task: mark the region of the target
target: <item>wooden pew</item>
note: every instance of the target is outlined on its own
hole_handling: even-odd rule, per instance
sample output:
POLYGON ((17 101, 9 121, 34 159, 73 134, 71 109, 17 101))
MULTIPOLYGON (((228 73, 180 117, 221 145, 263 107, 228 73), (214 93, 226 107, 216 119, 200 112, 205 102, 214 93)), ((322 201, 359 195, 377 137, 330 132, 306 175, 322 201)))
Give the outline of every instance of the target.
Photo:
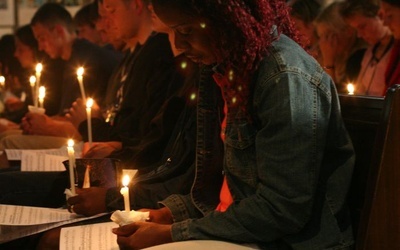
POLYGON ((368 177, 364 204, 362 208, 361 218, 356 239, 356 249, 368 250, 385 249, 400 249, 400 148, 400 85, 396 85, 389 89, 386 96, 380 124, 377 133, 371 163, 371 168, 368 177))
POLYGON ((368 174, 370 170, 372 157, 374 149, 376 135, 381 121, 381 117, 384 104, 384 98, 364 96, 343 95, 339 95, 342 116, 352 141, 356 155, 356 158, 351 186, 349 191, 348 200, 351 214, 354 233, 356 235, 363 205, 365 197, 364 195, 367 184, 368 174))

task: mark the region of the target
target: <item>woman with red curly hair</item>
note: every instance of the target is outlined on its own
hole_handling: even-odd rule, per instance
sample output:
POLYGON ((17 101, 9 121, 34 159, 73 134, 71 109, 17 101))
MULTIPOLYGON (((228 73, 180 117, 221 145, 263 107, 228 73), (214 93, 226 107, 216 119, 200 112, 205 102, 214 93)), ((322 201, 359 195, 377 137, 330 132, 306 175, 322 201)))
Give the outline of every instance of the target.
POLYGON ((351 222, 345 201, 351 178, 354 160, 353 149, 341 117, 335 84, 314 59, 289 37, 296 39, 284 0, 153 0, 154 9, 161 20, 175 31, 175 46, 184 52, 187 57, 203 66, 198 97, 198 132, 204 140, 202 144, 208 146, 208 138, 203 126, 207 127, 207 123, 201 123, 209 114, 206 109, 212 102, 211 94, 202 81, 209 72, 220 87, 225 104, 225 117, 221 127, 221 137, 224 141, 223 183, 217 192, 207 188, 214 183, 207 182, 207 168, 218 167, 201 161, 213 154, 213 147, 197 151, 197 173, 190 195, 173 195, 161 202, 162 208, 150 211, 150 222, 139 222, 113 229, 121 249, 136 249, 176 241, 188 241, 179 243, 171 243, 170 249, 200 249, 222 247, 229 249, 245 249, 244 244, 267 249, 351 249, 353 242, 351 222), (220 191, 220 201, 212 203, 209 198, 220 191), (214 240, 210 241, 190 241, 186 240, 214 240))

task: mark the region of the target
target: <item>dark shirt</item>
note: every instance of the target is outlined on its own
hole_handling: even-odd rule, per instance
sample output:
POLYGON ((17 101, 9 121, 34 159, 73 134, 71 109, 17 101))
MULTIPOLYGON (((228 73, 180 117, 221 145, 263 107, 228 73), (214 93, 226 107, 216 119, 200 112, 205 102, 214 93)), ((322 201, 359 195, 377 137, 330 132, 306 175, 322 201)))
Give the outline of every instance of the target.
MULTIPOLYGON (((167 129, 169 133, 159 132, 152 133, 155 127, 151 124, 167 99, 173 95, 183 84, 182 77, 178 77, 179 73, 176 68, 167 35, 163 34, 152 34, 144 44, 135 48, 135 51, 126 56, 118 72, 110 86, 108 93, 115 93, 113 101, 107 101, 107 103, 114 103, 114 114, 108 123, 105 119, 92 119, 93 141, 122 141, 123 147, 136 146, 145 142, 142 140, 149 140, 153 141, 152 145, 157 145, 157 149, 154 150, 152 157, 145 157, 147 161, 153 162, 159 160, 170 135, 171 129, 167 129)), ((87 134, 87 124, 85 122, 80 124, 79 129, 85 141, 87 134)), ((178 111, 169 121, 162 129, 166 129, 166 126, 173 127, 179 115, 178 111)), ((112 156, 120 158, 118 154, 112 156)))
POLYGON ((93 98, 99 106, 102 106, 106 90, 108 80, 114 68, 120 59, 119 55, 113 51, 99 47, 83 39, 76 39, 72 47, 72 51, 70 59, 66 61, 64 73, 63 72, 64 78, 62 84, 62 98, 59 113, 61 115, 65 114, 71 106, 71 105, 78 97, 82 97, 81 94, 77 77, 77 70, 80 66, 84 67, 83 82, 84 87, 87 98, 93 98))

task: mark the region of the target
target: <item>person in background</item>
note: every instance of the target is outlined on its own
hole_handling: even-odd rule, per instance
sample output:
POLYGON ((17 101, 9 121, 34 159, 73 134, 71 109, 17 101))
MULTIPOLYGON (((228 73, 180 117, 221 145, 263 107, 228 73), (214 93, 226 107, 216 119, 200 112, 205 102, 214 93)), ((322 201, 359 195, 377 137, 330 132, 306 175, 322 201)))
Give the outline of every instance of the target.
POLYGON ((93 5, 96 3, 91 3, 84 6, 75 14, 74 19, 74 23, 76 27, 78 36, 78 38, 87 40, 90 42, 99 46, 104 46, 105 44, 100 33, 96 28, 96 23, 95 25, 96 20, 96 16, 93 15, 94 11, 92 11, 93 5))
POLYGON ((361 69, 357 79, 355 82, 355 93, 359 95, 363 95, 382 96, 386 89, 385 77, 386 69, 388 65, 392 48, 394 43, 394 38, 389 28, 383 24, 383 22, 378 15, 379 5, 370 1, 347 1, 340 11, 342 16, 346 22, 357 31, 357 35, 369 44, 369 46, 364 55, 361 65, 361 69))
POLYGON ((84 67, 83 85, 87 96, 93 98, 101 106, 103 103, 108 80, 119 59, 118 55, 111 51, 93 44, 86 40, 77 38, 71 15, 65 8, 58 4, 52 3, 48 3, 41 6, 35 14, 31 22, 31 26, 35 37, 38 42, 39 49, 45 52, 50 58, 54 59, 61 58, 65 63, 62 82, 60 82, 62 91, 62 97, 60 107, 57 116, 50 117, 46 115, 30 112, 27 113, 22 121, 21 125, 24 135, 11 135, 2 139, 0 143, 3 148, 28 149, 58 148, 65 145, 67 138, 73 138, 80 141, 81 136, 72 123, 65 118, 65 116, 72 104, 78 97, 82 96, 77 78, 77 68, 84 67))
POLYGON ((381 12, 383 17, 384 25, 388 26, 394 36, 395 40, 391 53, 389 61, 388 66, 385 72, 386 88, 382 95, 385 95, 387 89, 391 86, 395 84, 400 84, 400 2, 397 0, 381 0, 380 6, 381 12))
MULTIPOLYGON (((211 0, 153 0, 154 10, 161 21, 174 30, 176 48, 183 51, 187 57, 208 69, 200 78, 211 75, 221 90, 225 105, 225 118, 221 125, 221 137, 224 141, 224 181, 219 191, 207 188, 214 183, 202 178, 207 177, 207 168, 219 167, 213 163, 199 164, 201 160, 209 159, 214 149, 203 126, 196 128, 203 139, 201 145, 206 147, 197 154, 197 166, 196 179, 189 195, 173 195, 162 201, 158 210, 150 210, 150 221, 133 223, 113 229, 121 249, 138 249, 174 241, 209 240, 228 241, 268 249, 351 249, 353 242, 351 222, 346 200, 354 162, 354 151, 341 117, 338 97, 334 83, 318 63, 293 40, 288 37, 295 37, 286 2, 279 0, 262 0, 256 1, 234 0, 219 1, 211 0), (220 194, 220 202, 209 202, 210 195, 220 194)), ((210 85, 199 84, 198 120, 209 117, 207 111, 202 109, 203 105, 213 105, 210 85)), ((203 250, 205 245, 199 241, 198 248, 203 250)))
MULTIPOLYGON (((50 59, 45 53, 38 50, 38 45, 30 25, 26 25, 17 29, 15 33, 15 41, 16 49, 14 55, 19 61, 24 69, 28 70, 29 76, 35 75, 35 68, 38 62, 41 62, 45 69, 41 76, 41 82, 46 88, 47 95, 46 96, 46 101, 43 106, 46 110, 46 115, 51 116, 58 114, 60 107, 60 101, 62 96, 60 83, 63 79, 64 61, 59 59, 50 59)), ((28 94, 30 100, 29 104, 33 104, 31 93, 32 93, 31 88, 29 85, 29 79, 25 79, 27 87, 26 91, 28 94)))
POLYGON ((323 63, 321 53, 319 49, 318 42, 318 38, 313 21, 317 16, 321 10, 321 5, 318 1, 314 0, 292 0, 287 3, 290 7, 290 15, 293 21, 296 28, 300 34, 300 42, 313 57, 321 64, 323 63))
POLYGON ((339 93, 347 93, 347 84, 350 82, 355 82, 360 71, 361 63, 366 47, 365 42, 357 37, 356 31, 344 21, 340 14, 340 10, 345 3, 346 2, 335 2, 323 9, 314 21, 319 39, 319 47, 321 51, 323 60, 322 66, 335 82, 339 93))

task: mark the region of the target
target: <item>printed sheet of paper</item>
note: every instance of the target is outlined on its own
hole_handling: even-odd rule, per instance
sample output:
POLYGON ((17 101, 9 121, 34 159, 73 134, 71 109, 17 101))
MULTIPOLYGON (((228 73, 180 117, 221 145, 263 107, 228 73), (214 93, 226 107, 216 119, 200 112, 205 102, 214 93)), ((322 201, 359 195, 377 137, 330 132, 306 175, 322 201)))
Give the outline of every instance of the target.
POLYGON ((65 171, 66 169, 62 162, 69 159, 67 156, 63 156, 47 154, 38 152, 27 151, 23 151, 21 157, 21 171, 65 171))
POLYGON ((119 250, 117 242, 117 236, 111 232, 111 229, 118 226, 113 222, 108 222, 106 223, 99 223, 87 225, 71 227, 66 227, 61 229, 60 242, 60 250, 85 250, 89 249, 98 250, 119 250))
POLYGON ((9 241, 31 235, 45 231, 59 226, 99 217, 105 214, 101 214, 90 217, 85 217, 70 213, 65 209, 57 209, 33 207, 6 205, 0 205, 0 244, 9 241))
MULTIPOLYGON (((18 149, 5 149, 5 151, 7 155, 7 159, 10 160, 17 160, 15 161, 21 160, 22 154, 24 152, 34 152, 46 154, 64 156, 68 156, 66 145, 62 147, 57 149, 40 149, 36 150, 18 149)), ((79 142, 74 145, 74 150, 76 158, 79 158, 81 155, 83 146, 83 142, 79 142)))

